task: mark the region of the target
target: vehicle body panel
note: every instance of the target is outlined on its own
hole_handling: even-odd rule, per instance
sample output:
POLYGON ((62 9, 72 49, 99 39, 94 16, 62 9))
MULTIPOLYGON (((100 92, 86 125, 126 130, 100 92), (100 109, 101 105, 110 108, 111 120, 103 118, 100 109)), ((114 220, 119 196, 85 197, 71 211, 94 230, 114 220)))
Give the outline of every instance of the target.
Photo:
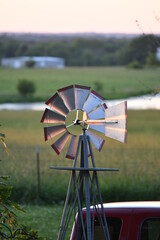
MULTIPOLYGON (((160 202, 154 202, 156 201, 152 202, 125 202, 109 203, 103 204, 106 217, 107 218, 117 218, 121 219, 122 223, 120 233, 118 240, 138 240, 140 239, 141 227, 143 223, 146 219, 153 219, 157 218, 160 219, 160 202)), ((72 230, 71 238, 69 239, 74 240, 75 240, 75 223, 72 230)), ((83 209, 82 213, 83 215, 84 220, 86 216, 86 209, 83 209)), ((93 207, 91 207, 91 219, 93 215, 93 207)), ((96 211, 94 211, 94 216, 96 219, 96 211)))

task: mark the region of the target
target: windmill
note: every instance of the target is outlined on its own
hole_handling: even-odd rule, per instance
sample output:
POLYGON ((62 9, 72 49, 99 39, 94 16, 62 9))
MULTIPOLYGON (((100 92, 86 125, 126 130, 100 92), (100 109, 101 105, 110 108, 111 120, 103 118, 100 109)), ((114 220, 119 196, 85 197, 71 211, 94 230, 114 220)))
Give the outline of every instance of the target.
POLYGON ((70 139, 69 147, 66 153, 66 158, 74 160, 73 167, 50 167, 53 169, 64 170, 68 170, 72 171, 71 177, 69 185, 62 217, 58 240, 65 239, 70 221, 71 221, 71 216, 74 214, 77 229, 75 239, 84 239, 89 240, 94 239, 94 217, 91 218, 90 206, 93 205, 92 213, 96 212, 100 224, 104 235, 104 239, 110 239, 108 226, 103 207, 103 203, 98 180, 97 171, 116 171, 119 169, 96 168, 91 142, 99 152, 101 150, 105 141, 100 135, 101 134, 122 142, 126 142, 127 134, 127 128, 126 124, 127 120, 127 102, 124 102, 115 106, 108 108, 104 101, 105 99, 89 87, 78 85, 72 85, 58 90, 46 103, 50 107, 45 109, 41 122, 53 125, 44 128, 44 136, 46 141, 59 136, 59 137, 51 146, 58 155, 59 155, 64 148, 66 144, 70 139), (82 209, 85 203, 86 215, 85 220, 82 213, 82 209))

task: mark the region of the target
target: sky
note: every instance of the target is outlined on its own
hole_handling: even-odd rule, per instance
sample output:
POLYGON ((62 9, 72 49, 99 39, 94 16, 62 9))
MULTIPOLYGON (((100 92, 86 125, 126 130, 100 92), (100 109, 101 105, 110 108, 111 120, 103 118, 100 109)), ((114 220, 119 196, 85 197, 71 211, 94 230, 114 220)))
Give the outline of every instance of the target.
POLYGON ((40 33, 82 33, 86 32, 105 33, 136 33, 141 34, 142 32, 147 33, 160 33, 160 0, 87 0, 0 0, 0 32, 16 32, 33 33, 31 32, 40 33))

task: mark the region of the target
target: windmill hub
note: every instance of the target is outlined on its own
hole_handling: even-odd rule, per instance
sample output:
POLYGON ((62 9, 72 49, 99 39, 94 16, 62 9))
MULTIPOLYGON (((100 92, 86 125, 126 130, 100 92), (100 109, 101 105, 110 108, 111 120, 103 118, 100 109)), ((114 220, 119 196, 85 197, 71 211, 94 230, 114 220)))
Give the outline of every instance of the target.
POLYGON ((75 120, 74 123, 76 125, 80 125, 81 121, 78 119, 79 120, 75 120))
POLYGON ((119 104, 109 108, 107 106, 104 102, 105 99, 93 90, 86 86, 76 85, 75 86, 71 85, 60 89, 46 102, 49 108, 46 108, 42 117, 41 122, 53 124, 53 126, 50 125, 44 128, 44 133, 45 141, 49 140, 61 134, 61 137, 51 145, 57 154, 60 154, 63 149, 68 141, 71 141, 66 155, 67 158, 74 159, 76 155, 76 148, 78 141, 77 142, 79 135, 85 134, 89 137, 93 144, 99 152, 101 150, 105 140, 100 136, 99 136, 98 132, 106 136, 122 142, 126 142, 127 136, 127 102, 123 102, 119 104))

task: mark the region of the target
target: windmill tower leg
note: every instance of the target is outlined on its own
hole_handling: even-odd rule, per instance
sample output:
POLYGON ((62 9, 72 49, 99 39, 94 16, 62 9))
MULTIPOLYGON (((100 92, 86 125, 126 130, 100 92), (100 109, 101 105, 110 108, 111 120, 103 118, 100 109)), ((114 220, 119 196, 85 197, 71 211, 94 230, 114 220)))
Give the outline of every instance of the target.
POLYGON ((109 234, 105 213, 103 207, 102 197, 101 195, 96 168, 89 136, 83 135, 79 137, 79 140, 76 157, 74 164, 69 186, 68 189, 66 200, 63 213, 58 239, 59 240, 65 239, 66 234, 70 219, 72 214, 76 208, 76 202, 78 202, 78 210, 76 232, 75 240, 90 240, 94 239, 94 211, 91 219, 91 211, 90 206, 93 205, 93 212, 95 208, 95 210, 99 220, 102 229, 104 234, 104 239, 108 240, 110 239, 109 234), (94 170, 91 177, 88 159, 88 146, 89 144, 89 149, 91 156, 91 161, 94 170), (77 162, 78 154, 81 149, 80 162, 80 170, 77 178, 76 174, 77 162), (86 217, 87 218, 83 219, 82 209, 85 202, 86 210, 86 217), (70 199, 72 199, 72 206, 68 214, 67 210, 69 204, 70 199), (99 201, 96 196, 96 188, 98 193, 99 201), (85 194, 85 199, 83 198, 85 194), (93 195, 93 198, 90 196, 93 195), (100 207, 97 205, 100 204, 100 207))

